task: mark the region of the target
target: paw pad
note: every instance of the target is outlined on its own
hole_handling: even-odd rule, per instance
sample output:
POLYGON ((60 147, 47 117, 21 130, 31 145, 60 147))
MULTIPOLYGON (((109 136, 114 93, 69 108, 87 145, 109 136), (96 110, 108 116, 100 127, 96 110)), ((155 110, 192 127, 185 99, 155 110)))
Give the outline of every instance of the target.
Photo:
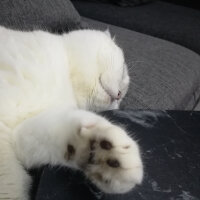
POLYGON ((88 162, 90 164, 94 164, 94 158, 95 154, 92 152, 90 152, 88 162))
POLYGON ((120 167, 120 164, 118 160, 114 159, 108 159, 106 162, 109 166, 113 168, 117 168, 120 167))
POLYGON ((100 143, 101 148, 106 150, 110 150, 113 146, 112 145, 109 141, 104 140, 103 139, 100 143))
POLYGON ((67 158, 68 156, 68 160, 70 160, 70 159, 75 153, 75 149, 72 145, 68 144, 67 148, 68 154, 67 158))
POLYGON ((90 143, 90 150, 94 150, 95 149, 95 145, 96 141, 95 140, 91 140, 90 143))

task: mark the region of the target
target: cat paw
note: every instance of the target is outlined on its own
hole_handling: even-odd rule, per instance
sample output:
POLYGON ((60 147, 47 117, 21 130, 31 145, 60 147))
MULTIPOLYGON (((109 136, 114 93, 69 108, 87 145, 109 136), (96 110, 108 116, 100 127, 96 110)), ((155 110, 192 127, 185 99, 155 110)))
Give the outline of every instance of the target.
POLYGON ((67 146, 67 150, 65 156, 66 160, 75 162, 79 169, 83 170, 87 177, 98 187, 103 191, 107 193, 123 193, 127 192, 142 182, 143 174, 143 167, 140 155, 139 148, 136 142, 128 136, 126 132, 121 128, 110 123, 106 121, 106 122, 101 121, 91 125, 85 126, 80 128, 76 135, 67 146))

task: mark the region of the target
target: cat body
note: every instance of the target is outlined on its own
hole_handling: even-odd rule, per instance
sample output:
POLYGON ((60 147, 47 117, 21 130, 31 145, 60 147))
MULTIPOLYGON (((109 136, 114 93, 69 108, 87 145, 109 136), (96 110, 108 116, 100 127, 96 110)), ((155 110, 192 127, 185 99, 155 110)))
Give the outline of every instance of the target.
POLYGON ((107 120, 89 111, 100 111, 119 107, 120 102, 128 90, 129 78, 122 50, 117 46, 108 33, 99 31, 89 30, 74 31, 68 34, 56 35, 41 31, 25 32, 10 30, 0 26, 0 161, 0 199, 18 199, 23 200, 28 199, 28 191, 31 181, 26 169, 40 166, 44 164, 60 165, 82 170, 91 181, 104 191, 110 193, 124 193, 142 181, 143 168, 137 143, 129 137, 123 129, 111 123, 107 120), (129 168, 128 172, 123 168, 129 168), (118 138, 114 137, 118 134, 118 138))

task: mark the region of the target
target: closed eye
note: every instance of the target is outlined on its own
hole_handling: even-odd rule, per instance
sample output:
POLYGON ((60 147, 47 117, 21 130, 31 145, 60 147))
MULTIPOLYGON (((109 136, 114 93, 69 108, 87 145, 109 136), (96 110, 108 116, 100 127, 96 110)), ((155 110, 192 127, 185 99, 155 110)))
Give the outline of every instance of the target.
POLYGON ((110 96, 111 100, 112 103, 114 100, 119 100, 121 97, 121 91, 119 90, 117 95, 115 95, 109 90, 104 86, 101 80, 101 75, 99 78, 99 82, 104 91, 110 96))

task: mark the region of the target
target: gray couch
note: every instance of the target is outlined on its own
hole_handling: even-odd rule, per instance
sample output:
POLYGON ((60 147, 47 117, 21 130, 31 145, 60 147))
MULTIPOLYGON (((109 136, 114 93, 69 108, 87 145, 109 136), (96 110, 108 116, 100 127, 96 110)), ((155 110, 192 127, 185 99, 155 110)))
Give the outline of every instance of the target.
MULTIPOLYGON (((74 5, 78 11, 82 16, 87 17, 82 19, 95 28, 104 30, 109 28, 119 44, 124 50, 129 68, 129 72, 131 77, 131 82, 129 92, 121 106, 123 108, 146 109, 200 110, 200 42, 199 38, 200 34, 200 12, 195 0, 190 0, 180 1, 176 0, 154 1, 148 4, 144 4, 134 7, 122 7, 112 4, 113 1, 106 0, 108 2, 103 4, 101 0, 96 1, 92 0, 88 1, 84 0, 73 0, 74 5)), ((121 0, 124 2, 136 2, 129 0, 121 0)))
POLYGON ((127 95, 122 104, 122 108, 145 109, 192 110, 200 110, 200 103, 198 103, 200 92, 200 56, 196 53, 184 47, 171 42, 140 33, 130 30, 96 21, 86 18, 82 19, 94 28, 104 30, 108 27, 113 35, 115 35, 117 43, 124 50, 128 66, 131 79, 130 87, 127 95))
POLYGON ((112 7, 115 5, 110 5, 91 3, 84 1, 79 1, 75 4, 80 12, 86 17, 81 17, 73 5, 69 0, 48 0, 44 1, 38 0, 0 0, 0 25, 15 29, 26 30, 42 29, 58 33, 66 32, 70 30, 75 29, 90 27, 103 30, 109 28, 112 34, 115 35, 117 43, 124 50, 128 66, 131 79, 130 87, 127 95, 120 108, 144 109, 181 110, 200 110, 200 55, 198 54, 200 47, 198 37, 200 34, 200 15, 199 11, 184 7, 174 7, 168 4, 157 1, 147 6, 135 8, 124 8, 112 7), (169 33, 165 33, 165 26, 167 26, 168 18, 163 18, 169 12, 174 13, 174 17, 181 20, 170 20, 174 22, 168 27, 169 33), (159 25, 148 26, 148 19, 153 15, 159 25), (125 28, 104 23, 110 15, 111 24, 123 24, 125 28), (183 16, 186 12, 188 16, 182 18, 175 13, 179 11, 183 16), (100 16, 103 20, 95 21, 91 11, 95 14, 96 19, 100 16), (132 29, 136 24, 144 27, 139 27, 136 31, 132 29), (106 9, 109 8, 105 19, 103 13, 106 9), (135 18, 141 19, 141 23, 137 21, 134 22, 135 18), (192 36, 197 35, 196 43, 192 36), (182 19, 184 19, 189 28, 186 27, 182 19), (131 13, 135 13, 135 17, 131 18, 131 13), (189 35, 189 30, 193 30, 193 34, 189 35), (123 16, 123 18, 118 18, 118 15, 123 16), (161 24, 164 19, 166 24, 161 24), (183 31, 178 29, 183 26, 183 31), (156 14, 157 10, 161 10, 160 12, 156 14), (154 35, 154 28, 157 29, 154 35), (161 15, 165 10, 165 15, 161 15), (152 9, 150 13, 148 9, 152 9), (145 14, 143 18, 143 10, 145 14), (144 33, 136 32, 140 31, 144 33))

